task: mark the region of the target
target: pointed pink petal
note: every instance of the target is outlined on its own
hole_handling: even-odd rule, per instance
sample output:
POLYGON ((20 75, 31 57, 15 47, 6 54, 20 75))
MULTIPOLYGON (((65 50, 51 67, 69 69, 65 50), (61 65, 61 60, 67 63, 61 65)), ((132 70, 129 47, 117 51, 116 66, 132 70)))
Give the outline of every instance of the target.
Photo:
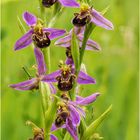
POLYGON ((38 68, 38 71, 39 75, 42 75, 46 73, 46 65, 44 60, 44 56, 42 52, 39 48, 35 47, 34 49, 35 57, 36 55, 36 60, 38 68))
POLYGON ((18 40, 17 41, 15 44, 14 49, 14 50, 18 50, 22 49, 26 47, 32 43, 32 36, 33 30, 32 29, 30 30, 25 34, 18 40))
POLYGON ((99 12, 94 9, 92 9, 91 12, 92 17, 91 21, 96 25, 104 28, 108 30, 110 30, 114 29, 114 27, 112 23, 113 22, 111 22, 102 16, 99 12))
POLYGON ((65 32, 67 31, 58 29, 52 28, 44 28, 43 30, 50 33, 49 35, 49 39, 52 40, 65 34, 65 32))
POLYGON ((66 124, 66 128, 67 130, 73 138, 75 140, 79 140, 77 132, 77 130, 76 125, 75 127, 70 119, 67 119, 66 124))
POLYGON ((50 136, 51 140, 58 140, 58 138, 54 135, 51 134, 50 136))
POLYGON ((59 0, 59 1, 63 6, 68 7, 79 7, 80 5, 74 0, 59 0))
POLYGON ((79 84, 95 84, 96 83, 95 79, 94 79, 85 73, 81 71, 80 71, 78 76, 77 81, 79 84))
POLYGON ((65 64, 69 65, 70 63, 73 67, 74 66, 74 62, 72 58, 67 58, 65 62, 65 64))
POLYGON ((91 95, 82 99, 78 101, 75 102, 79 105, 87 105, 95 101, 96 99, 100 94, 99 93, 95 93, 91 95))
POLYGON ((34 88, 38 82, 36 78, 32 78, 32 79, 22 82, 21 82, 17 84, 13 84, 9 85, 10 87, 15 89, 18 90, 30 90, 34 88))
MULTIPOLYGON (((85 117, 85 113, 83 109, 78 106, 77 107, 77 95, 76 97, 76 101, 69 101, 72 106, 75 107, 75 108, 79 114, 81 116, 85 117)), ((81 98, 79 100, 83 98, 79 96, 78 97, 79 98, 81 98)))
POLYGON ((70 105, 67 107, 69 107, 71 120, 72 120, 74 126, 75 125, 76 126, 80 124, 80 116, 78 112, 74 106, 70 105))
POLYGON ((25 13, 24 11, 23 18, 24 20, 28 26, 31 26, 36 24, 37 20, 36 16, 35 16, 32 14, 26 11, 25 13))
POLYGON ((71 45, 71 35, 68 35, 64 37, 59 39, 55 42, 55 46, 56 45, 63 47, 70 47, 71 45))
POLYGON ((80 101, 84 99, 85 98, 78 95, 76 95, 76 101, 80 101))
POLYGON ((50 74, 44 76, 41 81, 48 82, 57 82, 56 77, 62 72, 59 70, 56 71, 50 74))
POLYGON ((66 125, 64 124, 60 127, 56 127, 56 126, 53 122, 51 129, 51 131, 56 131, 58 129, 62 128, 66 128, 66 125))
MULTIPOLYGON (((91 50, 92 51, 96 50, 97 51, 101 50, 100 45, 94 41, 90 39, 88 39, 86 46, 86 50, 91 50)), ((78 37, 80 45, 81 46, 82 46, 82 42, 84 37, 80 35, 78 37)))

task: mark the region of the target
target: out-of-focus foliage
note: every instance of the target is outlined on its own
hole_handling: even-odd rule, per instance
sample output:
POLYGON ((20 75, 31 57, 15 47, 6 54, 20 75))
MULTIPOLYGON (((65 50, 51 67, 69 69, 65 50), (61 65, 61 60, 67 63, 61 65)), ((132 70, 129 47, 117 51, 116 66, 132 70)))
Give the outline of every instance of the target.
MULTIPOLYGON (((82 88, 81 95, 86 96, 97 91, 102 94, 97 101, 88 107, 87 116, 86 120, 88 125, 94 118, 94 120, 111 104, 113 104, 113 109, 107 120, 97 130, 105 140, 138 140, 138 17, 138 0, 132 3, 130 0, 100 0, 102 1, 93 0, 93 6, 100 11, 110 4, 110 9, 105 16, 112 21, 115 27, 114 31, 108 31, 97 27, 92 34, 91 38, 97 41, 102 46, 102 51, 98 53, 86 51, 84 58, 84 62, 86 65, 88 73, 98 80, 96 85, 83 86, 82 88)), ((1 54, 2 60, 2 92, 1 96, 2 106, 2 140, 24 140, 32 136, 31 129, 25 125, 26 120, 31 120, 40 126, 42 126, 42 112, 39 93, 35 92, 19 92, 8 87, 9 84, 19 82, 27 79, 28 78, 22 69, 23 65, 29 68, 27 69, 33 74, 35 70, 31 67, 35 62, 34 53, 33 55, 32 46, 14 53, 13 49, 14 43, 22 34, 18 26, 17 17, 18 15, 22 20, 22 13, 27 10, 39 16, 39 12, 38 1, 30 0, 9 1, 3 0, 2 5, 1 3, 2 9, 1 43, 2 50, 1 54)), ((71 20, 76 9, 66 8, 54 26, 60 28, 64 28, 69 31, 72 27, 71 20)), ((52 42, 51 47, 51 54, 52 58, 51 60, 52 66, 51 64, 52 71, 57 69, 58 58, 65 60, 65 49, 54 46, 52 42)), ((51 10, 48 10, 46 17, 49 21, 51 17, 51 10)))

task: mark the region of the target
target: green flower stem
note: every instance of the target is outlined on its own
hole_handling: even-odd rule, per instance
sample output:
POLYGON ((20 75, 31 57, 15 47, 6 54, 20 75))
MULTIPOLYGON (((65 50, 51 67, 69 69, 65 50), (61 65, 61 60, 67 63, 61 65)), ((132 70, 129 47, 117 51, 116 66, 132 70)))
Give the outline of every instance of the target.
MULTIPOLYGON (((80 58, 79 55, 80 57, 79 48, 78 41, 76 36, 74 32, 74 29, 72 32, 71 48, 72 57, 75 65, 75 75, 77 76, 79 72, 79 61, 80 63, 79 58, 80 58)), ((73 99, 73 102, 76 98, 75 91, 76 86, 76 82, 74 82, 73 87, 69 94, 72 101, 73 99)))
POLYGON ((50 47, 46 48, 42 50, 44 57, 45 62, 47 66, 47 73, 50 73, 51 66, 50 55, 50 48, 48 48, 50 47))
POLYGON ((41 99, 43 111, 44 118, 45 116, 45 112, 48 107, 48 101, 47 103, 48 99, 48 88, 50 87, 46 87, 49 85, 45 84, 47 85, 44 84, 46 83, 40 82, 40 86, 38 87, 40 87, 41 99))
POLYGON ((55 96, 53 99, 53 103, 52 101, 48 109, 45 113, 45 140, 50 140, 50 129, 51 131, 52 124, 55 118, 57 107, 57 99, 55 96))
POLYGON ((81 120, 79 128, 80 133, 78 134, 80 134, 80 138, 82 138, 83 135, 85 130, 86 130, 87 126, 86 127, 86 122, 85 121, 82 117, 81 120))
POLYGON ((41 17, 45 23, 46 20, 45 15, 45 9, 42 4, 42 0, 39 0, 39 4, 41 17))
POLYGON ((46 112, 49 111, 51 105, 50 94, 51 94, 50 91, 49 85, 43 82, 40 82, 40 87, 41 99, 43 111, 44 121, 45 129, 44 133, 45 137, 45 140, 49 140, 50 136, 49 135, 50 131, 46 130, 48 129, 48 125, 47 127, 46 122, 50 121, 48 120, 49 116, 49 114, 46 118, 46 112))
MULTIPOLYGON (((82 63, 85 50, 87 41, 91 33, 95 27, 95 25, 91 23, 90 22, 87 26, 86 24, 85 33, 84 31, 84 36, 81 49, 80 52, 80 56, 74 52, 76 52, 76 48, 72 53, 73 53, 73 57, 75 58, 80 57, 80 60, 77 59, 77 62, 74 58, 75 61, 73 62, 77 64, 77 66, 76 64, 77 68, 76 66, 76 71, 75 75, 78 76, 80 69, 82 63), (77 63, 79 63, 78 65, 77 63)), ((69 94, 70 94, 71 99, 74 101, 76 99, 75 94, 76 82, 75 82, 73 87, 69 94)), ((73 36, 72 41, 72 45, 73 43, 72 47, 74 48, 75 45, 76 47, 76 40, 73 36)))
POLYGON ((49 85, 43 82, 41 82, 40 86, 41 92, 40 90, 43 100, 44 104, 43 102, 45 110, 46 111, 47 110, 50 102, 49 98, 51 93, 49 85))
POLYGON ((58 12, 58 10, 59 12, 61 8, 61 4, 58 2, 54 4, 54 9, 53 10, 52 17, 54 17, 58 12))
POLYGON ((72 101, 75 101, 76 100, 76 96, 75 92, 76 86, 77 85, 75 81, 73 85, 73 88, 70 90, 69 95, 72 101))

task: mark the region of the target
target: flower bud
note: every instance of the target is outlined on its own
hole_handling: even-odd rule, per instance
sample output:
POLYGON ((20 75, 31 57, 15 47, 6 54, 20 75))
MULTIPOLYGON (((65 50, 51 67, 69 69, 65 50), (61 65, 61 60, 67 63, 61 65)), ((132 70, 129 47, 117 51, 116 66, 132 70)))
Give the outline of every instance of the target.
POLYGON ((37 32, 33 34, 32 37, 33 40, 35 45, 40 48, 44 48, 49 46, 51 42, 48 36, 48 33, 47 32, 43 32, 41 33, 37 32))

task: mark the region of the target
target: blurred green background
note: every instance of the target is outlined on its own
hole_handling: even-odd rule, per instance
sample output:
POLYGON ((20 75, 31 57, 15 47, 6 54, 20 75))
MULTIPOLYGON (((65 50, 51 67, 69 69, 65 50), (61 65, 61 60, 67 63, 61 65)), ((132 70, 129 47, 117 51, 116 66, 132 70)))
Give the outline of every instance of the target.
MULTIPOLYGON (((86 51, 84 58, 84 62, 86 65, 88 73, 96 79, 97 83, 96 85, 83 86, 82 96, 86 96, 98 91, 102 94, 97 101, 88 107, 86 123, 89 124, 92 120, 97 118, 111 104, 113 104, 113 109, 111 113, 108 117, 97 130, 104 139, 105 140, 138 140, 138 0, 134 2, 130 0, 93 0, 93 6, 100 11, 110 4, 110 8, 108 12, 105 16, 113 22, 115 28, 114 31, 107 31, 97 26, 90 37, 99 43, 102 48, 102 52, 94 52, 86 51)), ((36 62, 31 47, 15 52, 13 50, 14 43, 22 34, 18 26, 17 19, 17 15, 22 21, 22 13, 27 10, 39 16, 38 0, 5 0, 1 2, 2 13, 1 42, 2 74, 2 92, 1 96, 2 114, 2 140, 25 140, 32 136, 31 128, 25 125, 26 120, 31 120, 40 126, 42 126, 42 112, 41 108, 40 97, 37 92, 34 93, 29 91, 21 92, 14 90, 8 87, 9 84, 19 82, 27 79, 27 77, 22 69, 25 65, 33 73, 32 65, 36 62)), ((73 14, 77 9, 66 8, 53 27, 59 28, 63 28, 69 31, 72 27, 71 21, 73 14)), ((51 47, 51 57, 52 55, 51 63, 52 71, 57 70, 57 64, 59 61, 58 57, 63 60, 65 59, 65 49, 54 46, 52 42, 51 47)), ((49 10, 47 14, 47 20, 51 19, 51 10, 49 10)))

